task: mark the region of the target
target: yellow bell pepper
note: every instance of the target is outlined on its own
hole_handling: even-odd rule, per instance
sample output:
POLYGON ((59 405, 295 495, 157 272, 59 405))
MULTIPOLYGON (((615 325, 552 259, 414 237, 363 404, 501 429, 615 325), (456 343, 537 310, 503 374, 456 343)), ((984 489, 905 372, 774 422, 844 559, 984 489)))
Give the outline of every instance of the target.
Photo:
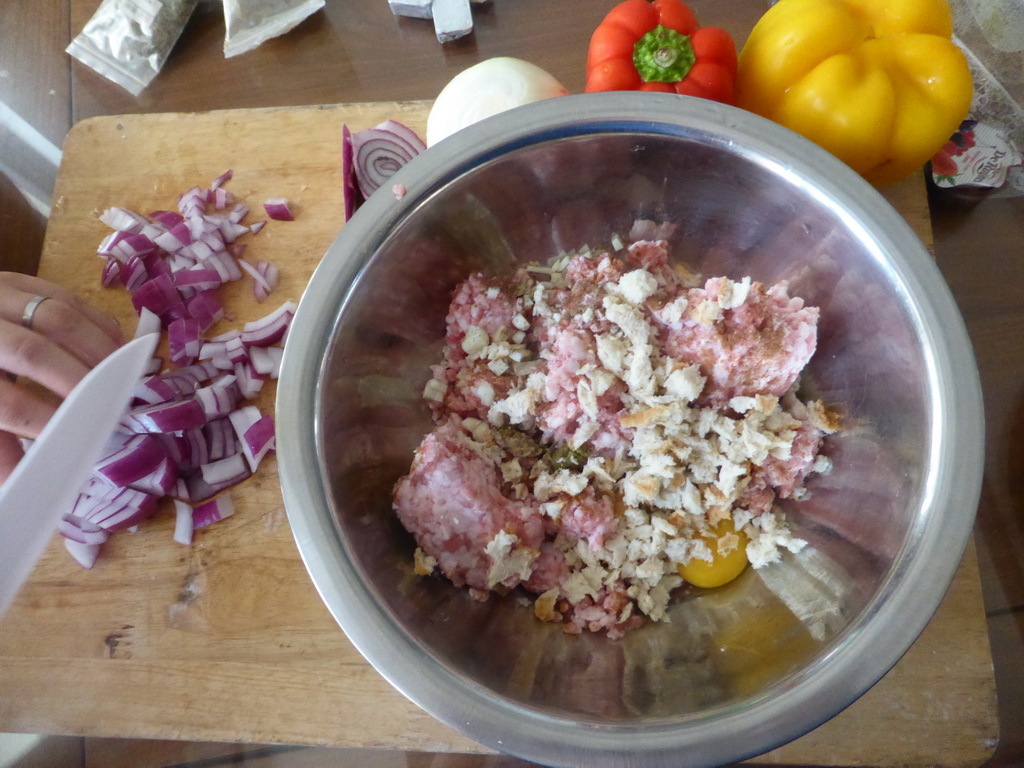
POLYGON ((919 168, 950 138, 966 115, 972 99, 972 78, 964 54, 952 41, 952 15, 947 0, 780 0, 760 18, 740 53, 737 81, 737 105, 784 125, 830 151, 875 185, 896 181, 919 168))

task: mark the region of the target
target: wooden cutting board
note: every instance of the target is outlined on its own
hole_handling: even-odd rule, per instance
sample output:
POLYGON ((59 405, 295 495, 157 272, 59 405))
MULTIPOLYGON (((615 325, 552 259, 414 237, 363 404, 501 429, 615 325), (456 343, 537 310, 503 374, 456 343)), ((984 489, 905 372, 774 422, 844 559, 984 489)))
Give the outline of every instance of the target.
MULTIPOLYGON (((255 476, 234 490, 235 516, 199 532, 191 548, 172 542, 173 514, 165 508, 135 532, 114 535, 95 568, 85 571, 71 560, 56 537, 0 625, 0 731, 113 737, 370 747, 407 750, 487 752, 417 708, 379 676, 351 646, 322 603, 301 562, 285 516, 275 461, 270 457, 255 476)), ((235 175, 226 187, 254 209, 250 221, 261 217, 263 200, 288 197, 296 214, 295 222, 272 222, 250 241, 247 256, 279 266, 281 285, 265 304, 256 304, 247 279, 225 291, 232 327, 265 314, 286 299, 298 300, 314 268, 343 225, 341 163, 342 125, 358 130, 392 117, 423 133, 429 103, 410 102, 93 118, 78 124, 67 137, 39 274, 73 289, 133 329, 135 318, 125 291, 101 288, 95 249, 107 230, 96 215, 113 204, 148 211, 173 207, 179 192, 208 182, 230 167, 235 175)), ((916 644, 879 684, 845 711, 815 731, 755 761, 804 765, 976 765, 992 753, 998 736, 994 681, 973 542, 941 607, 916 644)), ((923 182, 916 177, 885 192, 929 246, 932 238, 923 182)), ((272 413, 274 386, 262 392, 259 407, 272 413)))

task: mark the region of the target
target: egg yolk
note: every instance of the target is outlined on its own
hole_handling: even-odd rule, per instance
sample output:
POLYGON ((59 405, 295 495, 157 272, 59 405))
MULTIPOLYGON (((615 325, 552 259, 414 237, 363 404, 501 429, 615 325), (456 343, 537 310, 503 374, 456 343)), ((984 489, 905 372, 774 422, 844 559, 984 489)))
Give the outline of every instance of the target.
POLYGON ((687 563, 678 565, 678 570, 683 579, 697 587, 710 588, 722 586, 737 578, 744 570, 748 562, 746 554, 747 538, 743 531, 736 532, 731 520, 721 521, 711 535, 703 537, 712 552, 712 561, 694 558, 687 563))

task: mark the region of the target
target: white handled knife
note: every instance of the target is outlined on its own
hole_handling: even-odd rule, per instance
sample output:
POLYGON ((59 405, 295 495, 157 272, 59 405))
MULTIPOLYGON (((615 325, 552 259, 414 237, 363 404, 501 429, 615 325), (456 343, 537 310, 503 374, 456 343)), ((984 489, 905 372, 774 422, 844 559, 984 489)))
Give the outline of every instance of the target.
POLYGON ((0 488, 0 616, 4 613, 50 540, 62 515, 69 510, 130 400, 130 396, 154 353, 160 334, 152 333, 137 338, 118 349, 87 374, 64 401, 4 484, 0 488))

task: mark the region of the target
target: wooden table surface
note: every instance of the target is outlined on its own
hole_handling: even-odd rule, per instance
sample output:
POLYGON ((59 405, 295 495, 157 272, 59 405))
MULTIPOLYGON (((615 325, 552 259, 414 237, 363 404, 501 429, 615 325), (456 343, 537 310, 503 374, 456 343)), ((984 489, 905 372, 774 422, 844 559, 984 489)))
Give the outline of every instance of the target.
MULTIPOLYGON (((475 62, 494 55, 516 55, 546 68, 574 92, 582 89, 586 39, 609 5, 591 0, 494 0, 476 11, 474 35, 441 47, 427 22, 393 18, 384 0, 328 0, 327 8, 287 35, 235 59, 224 60, 220 52, 224 29, 220 2, 202 0, 160 77, 137 99, 67 57, 62 50, 99 6, 99 0, 7 0, 0 24, 0 99, 57 147, 62 145, 69 128, 85 117, 281 106, 431 99, 452 75, 475 62)), ((1024 623, 1024 487, 1022 483, 1024 426, 1021 330, 1024 325, 1024 206, 1021 199, 971 197, 929 190, 930 216, 937 259, 959 303, 975 345, 985 394, 987 431, 986 473, 976 535, 984 599, 1000 697, 1000 744, 992 765, 1019 765, 1024 755, 1024 672, 1020 637, 1024 623)), ((4 267, 35 271, 43 243, 40 215, 26 208, 17 188, 42 186, 57 173, 45 163, 17 153, 17 143, 0 134, 4 175, 0 190, 4 267)), ((703 23, 724 26, 741 42, 767 2, 731 0, 692 2, 703 23)), ((326 616, 311 590, 304 603, 280 605, 284 615, 273 626, 284 644, 289 621, 304 627, 326 616)), ((411 744, 448 749, 474 749, 424 717, 406 735, 411 744)), ((178 686, 182 706, 189 706, 187 677, 157 659, 141 679, 178 686)), ((368 668, 361 685, 348 692, 350 696, 394 697, 393 691, 368 668)), ((0 730, 14 728, 19 710, 9 691, 0 686, 0 730)), ((921 696, 908 695, 902 706, 922 724, 935 715, 921 696)), ((356 722, 378 745, 390 744, 394 725, 356 722)), ((99 732, 113 734, 130 729, 112 709, 99 732)), ((821 735, 813 758, 828 765, 836 747, 821 735)), ((130 642, 110 632, 110 655, 133 653, 130 642)), ((239 648, 247 648, 248 626, 229 627, 239 648)), ((946 745, 937 741, 932 763, 940 766, 951 757, 946 745)), ((272 567, 258 578, 272 592, 280 573, 272 567)), ((906 732, 883 728, 879 741, 900 742, 906 732)), ((898 752, 873 754, 873 764, 895 764, 898 752)), ((255 726, 250 738, 273 740, 273 723, 261 730, 255 726)), ((806 763, 805 755, 784 753, 768 759, 806 763)), ((96 697, 117 697, 119 683, 112 681, 96 697)), ((51 672, 50 684, 73 685, 74 679, 51 672)), ((55 610, 46 629, 59 634, 62 625, 55 610)), ((183 729, 163 736, 188 739, 196 736, 183 729)), ((80 609, 89 595, 65 598, 80 609)), ((323 733, 295 741, 322 744, 323 733)), ((965 559, 969 582, 974 560, 965 559)), ((224 667, 227 677, 243 671, 224 667)))

